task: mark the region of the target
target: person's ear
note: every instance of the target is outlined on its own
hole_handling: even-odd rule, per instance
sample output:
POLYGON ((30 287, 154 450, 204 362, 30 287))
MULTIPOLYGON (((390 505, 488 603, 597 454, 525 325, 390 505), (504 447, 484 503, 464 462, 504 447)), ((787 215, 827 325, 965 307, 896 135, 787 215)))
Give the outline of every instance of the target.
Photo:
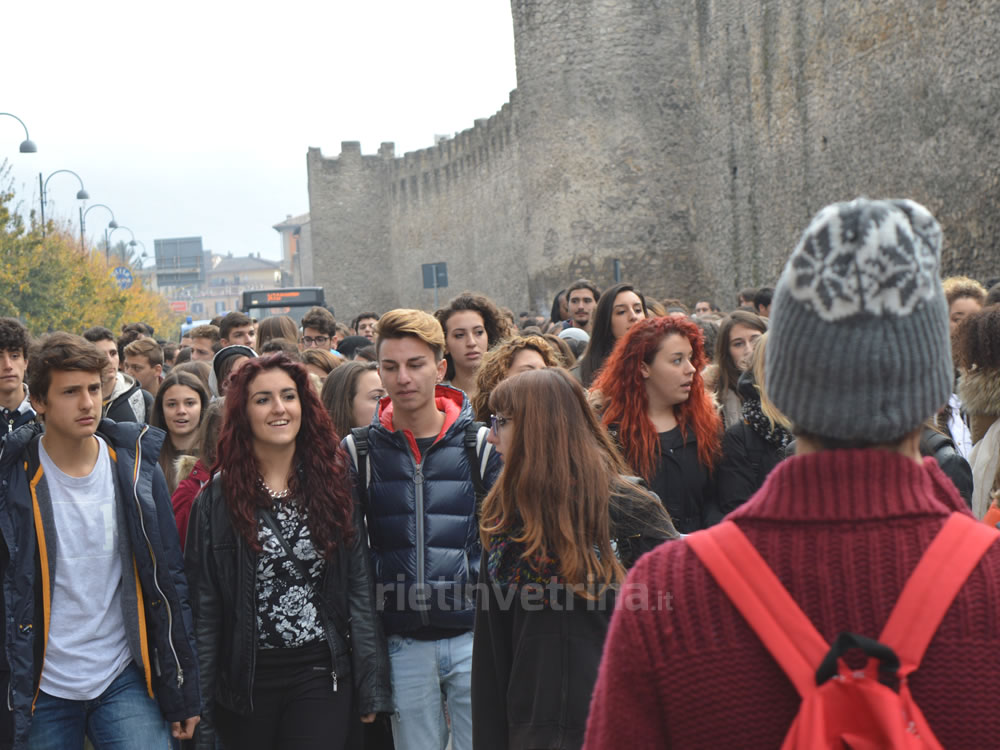
POLYGON ((640 362, 640 373, 644 379, 649 379, 651 372, 649 365, 645 362, 640 362))
POLYGON ((437 364, 437 377, 436 382, 440 383, 443 381, 447 372, 447 358, 442 357, 437 364))
POLYGON ((44 397, 31 393, 29 396, 29 403, 38 416, 44 416, 46 405, 46 401, 44 397))

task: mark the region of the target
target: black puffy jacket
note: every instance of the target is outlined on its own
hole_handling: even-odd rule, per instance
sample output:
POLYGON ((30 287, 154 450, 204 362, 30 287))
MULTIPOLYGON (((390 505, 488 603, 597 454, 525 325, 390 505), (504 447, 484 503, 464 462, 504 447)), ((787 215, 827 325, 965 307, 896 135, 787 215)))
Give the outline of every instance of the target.
MULTIPOLYGON (((223 494, 224 477, 220 474, 197 496, 191 514, 184 556, 189 578, 205 707, 196 737, 195 747, 209 750, 215 747, 214 702, 242 716, 251 713, 258 636, 256 612, 256 554, 232 525, 223 494)), ((354 516, 354 543, 337 545, 337 557, 326 564, 321 590, 324 598, 336 611, 326 613, 324 624, 336 645, 332 658, 341 688, 352 683, 346 677, 353 674, 356 710, 362 714, 392 712, 387 645, 376 610, 367 542, 360 511, 356 505, 354 516)))
MULTIPOLYGON (((123 611, 130 648, 146 678, 147 686, 168 721, 180 721, 200 714, 201 700, 188 591, 170 497, 157 458, 166 433, 158 429, 134 423, 117 423, 104 419, 97 430, 108 444, 114 471, 121 532, 128 542, 127 553, 135 566, 123 565, 123 611), (129 588, 142 596, 128 594, 129 588)), ((0 723, 3 733, 13 733, 14 746, 25 744, 30 725, 33 703, 43 666, 47 624, 49 587, 43 585, 41 570, 54 574, 55 559, 45 551, 54 548, 57 529, 50 528, 51 504, 38 458, 38 440, 42 433, 42 424, 30 424, 0 438, 0 502, 5 503, 0 522, 4 545, 11 555, 3 559, 4 624, 0 671, 9 668, 9 678, 4 686, 10 711, 0 723), (35 519, 41 519, 46 545, 38 544, 35 519)))
MULTIPOLYGON (((437 408, 446 414, 443 431, 423 456, 409 431, 396 431, 392 425, 392 403, 383 398, 368 435, 371 480, 368 490, 367 520, 377 581, 383 590, 382 611, 386 634, 401 634, 422 628, 473 629, 475 612, 473 585, 477 582, 481 550, 475 492, 472 475, 480 467, 471 465, 465 443, 466 427, 474 421, 471 407, 463 392, 447 386, 436 387, 437 408)), ((487 488, 492 486, 502 466, 499 455, 491 451, 482 480, 487 488)))

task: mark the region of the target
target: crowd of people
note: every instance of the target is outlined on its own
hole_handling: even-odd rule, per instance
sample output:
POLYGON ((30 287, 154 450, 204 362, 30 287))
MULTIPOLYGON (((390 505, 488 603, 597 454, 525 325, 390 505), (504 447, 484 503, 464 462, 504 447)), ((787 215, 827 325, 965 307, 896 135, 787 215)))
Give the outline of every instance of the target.
POLYGON ((346 327, 320 306, 300 319, 227 314, 168 343, 143 323, 33 336, 17 319, 0 318, 0 525, 7 711, 0 711, 0 748, 118 747, 428 749, 780 746, 819 747, 813 707, 830 684, 886 691, 902 705, 857 728, 859 711, 829 712, 824 738, 866 738, 870 747, 895 747, 901 732, 928 747, 988 747, 994 743, 992 654, 1000 643, 1000 547, 993 544, 1000 515, 1000 283, 940 277, 942 230, 927 210, 914 202, 858 200, 826 207, 810 222, 774 287, 742 290, 727 313, 713 300, 652 299, 631 282, 605 288, 580 278, 555 295, 549 317, 509 311, 484 295, 465 292, 434 313, 410 308, 360 313, 346 327), (913 607, 911 593, 933 577, 934 590, 913 607))

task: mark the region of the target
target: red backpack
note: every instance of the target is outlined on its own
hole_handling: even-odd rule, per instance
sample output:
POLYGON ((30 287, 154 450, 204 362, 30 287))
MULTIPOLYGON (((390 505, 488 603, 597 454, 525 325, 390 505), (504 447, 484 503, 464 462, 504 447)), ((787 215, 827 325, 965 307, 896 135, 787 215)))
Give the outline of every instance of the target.
POLYGON ((686 537, 689 544, 795 686, 803 701, 782 746, 782 750, 831 748, 858 750, 893 748, 942 750, 910 692, 907 677, 918 668, 926 649, 950 605, 981 558, 1000 533, 958 512, 950 517, 922 557, 905 586, 878 640, 842 632, 831 649, 740 529, 731 520, 686 537), (852 672, 840 656, 852 648, 861 648, 869 657, 865 670, 852 672), (898 680, 898 690, 890 686, 898 680))

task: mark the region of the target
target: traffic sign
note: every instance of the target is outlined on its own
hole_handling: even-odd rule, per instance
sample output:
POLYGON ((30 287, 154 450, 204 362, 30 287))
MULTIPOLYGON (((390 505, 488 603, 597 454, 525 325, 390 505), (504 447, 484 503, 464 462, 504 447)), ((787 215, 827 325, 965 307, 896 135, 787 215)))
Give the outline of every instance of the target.
POLYGON ((435 263, 422 264, 423 285, 425 289, 431 289, 444 288, 448 287, 447 263, 443 262, 435 263))
POLYGON ((121 290, 129 289, 133 284, 133 277, 129 268, 125 266, 117 266, 112 272, 121 290))
MULTIPOLYGON (((170 301, 170 307, 173 312, 188 312, 188 301, 170 301)), ((191 322, 190 315, 187 322, 189 323, 191 322)))

